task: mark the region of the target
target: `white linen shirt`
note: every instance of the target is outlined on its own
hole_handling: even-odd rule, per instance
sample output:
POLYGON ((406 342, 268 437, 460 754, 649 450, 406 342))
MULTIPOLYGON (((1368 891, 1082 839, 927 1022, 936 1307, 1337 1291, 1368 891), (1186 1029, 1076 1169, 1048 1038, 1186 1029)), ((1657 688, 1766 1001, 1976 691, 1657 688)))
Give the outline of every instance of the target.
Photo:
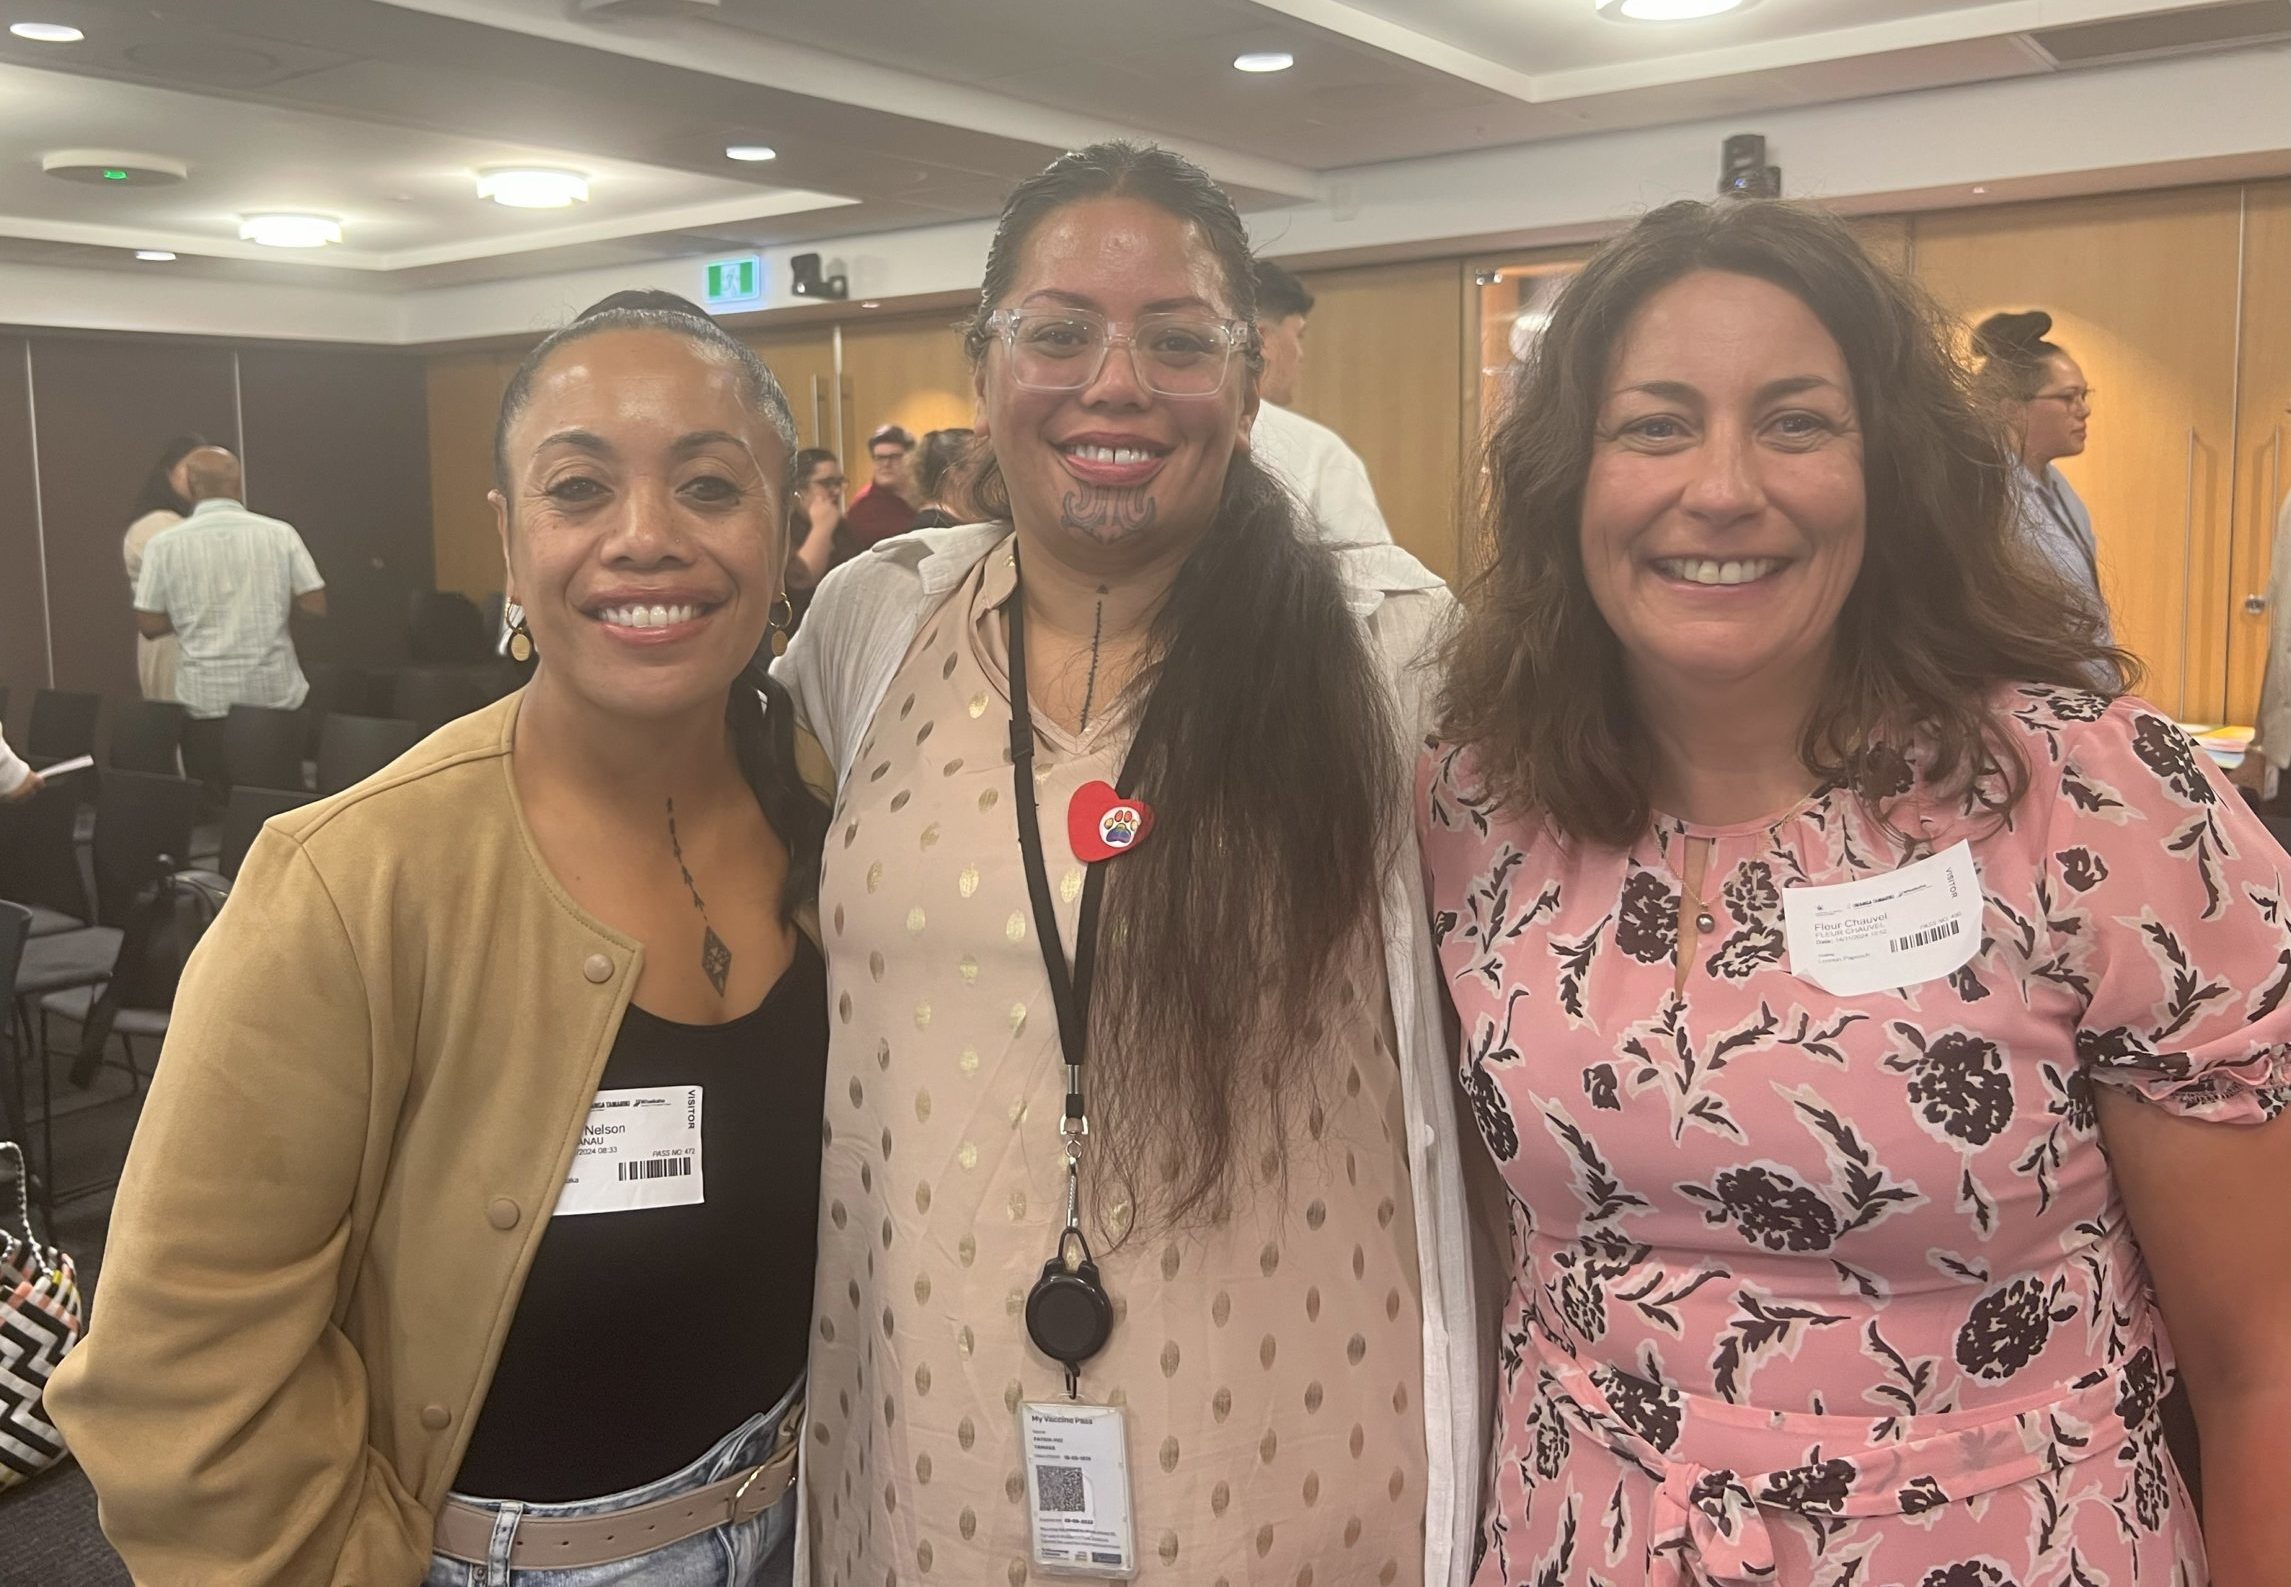
POLYGON ((31 773, 31 769, 7 743, 4 735, 0 735, 0 798, 12 794, 22 785, 31 773))
POLYGON ((1304 509, 1317 538, 1329 545, 1391 545, 1394 539, 1381 512, 1364 462, 1332 429, 1270 402, 1261 402, 1251 431, 1250 448, 1253 460, 1287 484, 1304 509))
POLYGON ((188 519, 148 542, 133 601, 138 611, 165 614, 181 640, 175 695, 194 719, 225 717, 233 704, 292 709, 302 704, 308 692, 287 625, 295 599, 325 587, 306 546, 291 524, 250 512, 237 501, 217 498, 197 503, 188 519))
MULTIPOLYGON (((1484 1149, 1460 1129, 1451 1045, 1445 1027, 1412 821, 1402 814, 1381 888, 1382 936, 1393 1022, 1400 1050, 1402 1095, 1421 1273, 1426 1460, 1425 1587, 1465 1587, 1471 1566, 1490 1404, 1483 1334, 1492 1339, 1493 1313, 1475 1299, 1472 1235, 1463 1174, 1463 1154, 1484 1149)), ((989 523, 919 531, 887 540, 827 575, 788 651, 772 668, 833 764, 839 795, 869 727, 917 633, 974 566, 1011 533, 1008 524, 989 523)), ((1391 689, 1400 749, 1413 755, 1428 730, 1435 680, 1430 654, 1455 609, 1442 581, 1403 549, 1384 544, 1333 547, 1351 608, 1391 689)), ((808 1580, 807 1523, 798 1515, 796 1580, 808 1580)))

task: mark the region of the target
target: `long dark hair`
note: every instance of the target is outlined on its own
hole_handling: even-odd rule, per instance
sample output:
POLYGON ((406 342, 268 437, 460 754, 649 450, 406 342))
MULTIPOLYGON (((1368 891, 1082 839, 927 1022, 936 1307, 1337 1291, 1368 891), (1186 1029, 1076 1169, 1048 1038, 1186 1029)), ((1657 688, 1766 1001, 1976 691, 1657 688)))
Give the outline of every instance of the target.
POLYGON ((1917 748, 1930 787, 1952 794, 1993 770, 2003 775, 2002 810, 2009 811, 2025 789, 2029 770, 2013 742, 1994 729, 1990 700, 2003 683, 2045 683, 2086 690, 2104 663, 2130 683, 2137 663, 2101 640, 2098 618, 2014 536, 2008 451, 1970 399, 1968 377, 1951 352, 1947 317, 1916 287, 1873 262, 1841 223, 1817 212, 1770 200, 1666 204, 1601 251, 1562 293, 1488 443, 1489 482, 1483 513, 1493 558, 1465 592, 1466 621, 1451 643, 1441 706, 1443 736, 1474 745, 1481 779, 1507 809, 1542 819, 1562 834, 1622 847, 1648 826, 1653 756, 1625 678, 1621 649, 1593 600, 1583 570, 1579 533, 1593 437, 1611 355, 1640 305, 1662 287, 1700 269, 1767 280, 1806 303, 1844 352, 1865 444, 1866 539, 1862 568, 1839 614, 1829 677, 1801 736, 1800 755, 1810 772, 1869 790, 1895 787, 1902 754, 1917 748))
POLYGON ((131 522, 153 512, 166 511, 182 516, 189 514, 193 504, 176 492, 170 477, 171 471, 187 454, 209 444, 201 435, 185 433, 175 436, 165 443, 144 480, 128 516, 131 522))
MULTIPOLYGON (((676 335, 720 354, 735 367, 741 400, 772 428, 782 447, 781 502, 789 498, 797 449, 794 420, 780 383, 757 354, 690 301, 663 291, 627 290, 598 301, 536 346, 519 365, 505 390, 494 436, 493 455, 496 486, 509 499, 506 443, 509 430, 530 399, 534 378, 553 354, 570 343, 611 330, 640 329, 676 335)), ((729 687, 725 711, 740 768, 768 822, 788 848, 788 870, 781 901, 783 919, 816 900, 829 812, 802 779, 796 763, 793 700, 761 663, 753 662, 729 687)))
MULTIPOLYGON (((1380 1017, 1373 1009, 1345 1011, 1337 993, 1358 955, 1374 955, 1381 869, 1404 788, 1384 684, 1346 599, 1333 554, 1306 536, 1288 492, 1245 456, 1230 465, 1215 518, 1181 569, 1153 625, 1139 690, 1151 689, 1133 752, 1139 793, 1156 809, 1155 837, 1108 874, 1093 1013, 1093 1143, 1113 1181, 1127 1187, 1139 1228, 1220 1219, 1262 1161, 1282 1162, 1289 1122, 1315 1093, 1330 1021, 1380 1017)), ((1235 317, 1250 323, 1248 376, 1257 368, 1252 260, 1245 231, 1227 195, 1196 165, 1163 150, 1109 142, 1066 155, 1012 193, 989 253, 979 309, 965 337, 975 364, 992 345, 984 319, 1012 289, 1024 244, 1044 219, 1073 203, 1111 195, 1140 199, 1188 222, 1219 264, 1235 317)), ((989 457, 970 489, 989 517, 1010 518, 1008 490, 989 457)))

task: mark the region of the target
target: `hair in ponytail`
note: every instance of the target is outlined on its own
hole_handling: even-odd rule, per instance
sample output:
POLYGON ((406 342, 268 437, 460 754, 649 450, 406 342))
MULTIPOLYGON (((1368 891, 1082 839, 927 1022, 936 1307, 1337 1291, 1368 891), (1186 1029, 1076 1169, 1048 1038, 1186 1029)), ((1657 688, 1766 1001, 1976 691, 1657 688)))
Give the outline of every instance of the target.
MULTIPOLYGON (((1347 601, 1334 554, 1310 538, 1287 491, 1245 455, 1230 464, 1215 518, 1180 571, 1154 623, 1138 688, 1151 690, 1132 753, 1138 789, 1155 807, 1154 837, 1111 869, 1106 886, 1091 1033, 1093 1149, 1138 1212, 1128 1229, 1217 1221, 1267 1164, 1275 1168, 1322 1075, 1330 1025, 1382 1018, 1372 986, 1351 997, 1347 974, 1376 961, 1378 892, 1405 784, 1385 684, 1347 601)), ((1245 231, 1228 197, 1204 171, 1169 151, 1109 142, 1066 155, 1013 192, 991 248, 980 306, 966 340, 974 362, 992 345, 984 320, 1010 288, 1025 241, 1048 216, 1073 203, 1114 195, 1143 200, 1188 222, 1219 263, 1235 317, 1248 323, 1248 378, 1258 369, 1253 264, 1245 231)), ((1009 517, 1008 491, 990 461, 972 483, 973 501, 992 516, 1009 517)))

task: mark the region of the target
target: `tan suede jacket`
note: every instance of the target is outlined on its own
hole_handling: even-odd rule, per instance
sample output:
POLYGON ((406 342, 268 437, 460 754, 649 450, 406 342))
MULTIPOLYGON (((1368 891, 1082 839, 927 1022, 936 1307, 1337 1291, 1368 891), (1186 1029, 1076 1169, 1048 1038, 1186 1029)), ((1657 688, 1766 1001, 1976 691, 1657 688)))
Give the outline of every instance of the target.
POLYGON ((48 1405, 98 1492, 104 1529, 142 1587, 413 1587, 427 1571, 434 1516, 455 1474, 642 963, 641 947, 578 910, 542 864, 511 788, 515 696, 438 732, 378 778, 271 821, 249 854, 232 897, 191 959, 117 1198, 92 1329, 55 1375, 48 1405))

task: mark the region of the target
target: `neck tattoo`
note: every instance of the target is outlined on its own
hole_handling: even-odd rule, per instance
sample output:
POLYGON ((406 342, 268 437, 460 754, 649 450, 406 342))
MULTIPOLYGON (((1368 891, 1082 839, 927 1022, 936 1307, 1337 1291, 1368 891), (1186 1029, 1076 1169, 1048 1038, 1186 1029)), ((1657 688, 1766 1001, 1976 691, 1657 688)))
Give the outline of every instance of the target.
POLYGON ((732 957, 730 950, 708 922, 704 902, 682 854, 672 797, 667 802, 668 829, 673 855, 696 910, 702 915, 704 931, 701 949, 701 968, 720 998, 725 993, 732 957))
POLYGON ((1105 586, 1099 586, 1094 619, 1090 663, 1077 732, 1087 732, 1098 679, 1102 644, 1104 598, 1107 592, 1105 586))

